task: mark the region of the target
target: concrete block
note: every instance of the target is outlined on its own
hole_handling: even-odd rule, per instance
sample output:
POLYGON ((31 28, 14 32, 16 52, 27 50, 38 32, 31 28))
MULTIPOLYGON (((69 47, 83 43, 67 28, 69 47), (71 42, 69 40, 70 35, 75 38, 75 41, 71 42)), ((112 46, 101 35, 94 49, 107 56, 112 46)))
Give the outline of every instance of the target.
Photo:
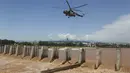
POLYGON ((44 50, 43 45, 39 51, 39 59, 40 61, 43 57, 43 52, 44 50))
POLYGON ((9 55, 12 55, 13 46, 12 45, 10 46, 9 55))
POLYGON ((96 60, 95 69, 97 69, 101 64, 101 49, 97 48, 96 56, 96 60))
POLYGON ((78 63, 84 63, 85 61, 85 50, 82 48, 80 48, 79 51, 80 52, 79 57, 78 63))
POLYGON ((66 48, 60 48, 59 51, 59 60, 64 61, 68 61, 69 59, 68 48, 64 47, 66 48))
POLYGON ((0 54, 1 52, 1 48, 2 46, 0 44, 0 54))
POLYGON ((6 54, 9 54, 10 48, 10 46, 8 44, 6 47, 6 54))
POLYGON ((16 52, 16 45, 13 45, 12 50, 12 54, 15 54, 16 52))
POLYGON ((42 47, 44 48, 43 51, 43 58, 48 57, 48 48, 46 47, 42 47))
POLYGON ((31 54, 32 46, 27 46, 26 49, 26 56, 30 56, 31 54))
POLYGON ((50 60, 51 62, 54 58, 54 55, 55 49, 53 48, 49 48, 48 51, 48 57, 50 60))
POLYGON ((118 71, 120 70, 120 66, 121 56, 121 49, 119 48, 117 48, 117 58, 115 66, 115 70, 118 71))
POLYGON ((4 53, 4 46, 0 46, 0 53, 4 53))
POLYGON ((7 52, 7 45, 5 45, 4 48, 4 54, 8 53, 7 52))
POLYGON ((25 57, 26 55, 26 46, 24 46, 23 51, 22 57, 25 57))
POLYGON ((31 58, 35 57, 34 56, 34 55, 35 49, 34 51, 35 47, 33 46, 32 45, 30 57, 31 58))
POLYGON ((16 46, 16 51, 15 56, 18 56, 19 54, 19 45, 16 46))
POLYGON ((37 46, 35 46, 34 53, 34 57, 39 57, 40 51, 41 51, 41 47, 37 46))
POLYGON ((57 51, 59 51, 55 48, 49 48, 48 51, 48 57, 50 60, 50 62, 57 58, 57 51))

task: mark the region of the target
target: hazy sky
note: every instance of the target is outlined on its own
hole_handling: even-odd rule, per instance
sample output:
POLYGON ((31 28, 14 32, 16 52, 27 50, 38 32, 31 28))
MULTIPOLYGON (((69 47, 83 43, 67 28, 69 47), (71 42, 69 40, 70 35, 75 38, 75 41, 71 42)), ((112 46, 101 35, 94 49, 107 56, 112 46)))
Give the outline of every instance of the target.
POLYGON ((82 18, 78 17, 67 18, 63 13, 63 9, 64 10, 68 8, 66 2, 65 4, 65 0, 0 0, 0 39, 4 39, 21 40, 48 40, 52 39, 55 40, 64 39, 67 37, 71 38, 70 39, 86 40, 90 40, 109 41, 130 42, 130 32, 129 34, 130 29, 130 0, 68 0, 70 3, 72 7, 78 6, 86 3, 89 5, 78 9, 83 10, 86 15, 82 18), (121 32, 123 36, 119 37, 120 36, 119 34, 121 30, 123 32, 121 32), (54 7, 59 7, 59 9, 53 8, 54 7))

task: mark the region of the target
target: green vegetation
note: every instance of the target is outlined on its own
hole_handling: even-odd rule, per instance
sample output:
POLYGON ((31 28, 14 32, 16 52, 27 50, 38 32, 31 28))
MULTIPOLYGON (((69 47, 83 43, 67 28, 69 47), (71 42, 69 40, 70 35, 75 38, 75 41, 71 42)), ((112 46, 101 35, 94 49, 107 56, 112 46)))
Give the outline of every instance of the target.
POLYGON ((3 45, 11 45, 15 44, 22 45, 33 45, 46 46, 60 46, 58 47, 62 46, 60 47, 66 46, 71 47, 69 46, 73 47, 71 46, 76 47, 82 47, 86 46, 81 43, 83 42, 79 42, 67 41, 46 41, 32 42, 25 42, 27 41, 23 42, 16 42, 12 40, 0 40, 0 44, 3 45))
POLYGON ((97 48, 98 47, 109 48, 118 48, 116 47, 125 48, 130 48, 130 44, 128 43, 122 43, 118 44, 114 43, 96 43, 97 48))
POLYGON ((6 45, 4 44, 9 45, 11 45, 15 43, 15 41, 11 40, 6 40, 8 39, 1 40, 0 38, 0 45, 6 45))
POLYGON ((74 47, 78 46, 81 47, 86 46, 84 45, 80 42, 75 42, 77 43, 70 41, 65 41, 63 42, 64 41, 60 42, 47 41, 40 41, 39 40, 38 45, 43 46, 41 45, 50 46, 76 46, 74 47))
POLYGON ((83 44, 83 42, 79 41, 41 41, 35 42, 37 41, 31 42, 26 42, 28 41, 21 42, 17 42, 13 40, 9 40, 5 39, 4 40, 0 40, 0 45, 12 45, 16 44, 21 45, 31 45, 29 46, 34 45, 44 46, 55 47, 92 47, 93 46, 94 47, 95 46, 105 48, 118 48, 116 47, 125 48, 130 48, 130 44, 129 43, 123 44, 110 43, 106 43, 98 42, 91 44, 93 43, 88 43, 92 45, 90 46, 91 45, 83 44))

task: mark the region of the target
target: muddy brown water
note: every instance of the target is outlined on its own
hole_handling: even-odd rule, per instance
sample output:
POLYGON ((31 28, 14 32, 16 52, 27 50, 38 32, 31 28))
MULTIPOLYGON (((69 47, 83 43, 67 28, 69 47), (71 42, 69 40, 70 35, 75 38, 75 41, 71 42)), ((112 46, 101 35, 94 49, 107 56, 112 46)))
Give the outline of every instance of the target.
POLYGON ((130 67, 130 48, 122 48, 121 51, 121 65, 123 66, 130 67))
MULTIPOLYGON (((116 48, 101 48, 102 50, 101 55, 101 59, 102 65, 103 65, 107 68, 111 67, 114 68, 116 63, 116 59, 117 53, 116 48)), ((122 48, 121 51, 121 67, 125 67, 130 68, 130 48, 122 48)), ((86 49, 86 56, 85 54, 86 58, 85 56, 86 60, 86 64, 87 62, 88 64, 91 63, 94 65, 96 62, 96 48, 88 48, 90 49, 86 49)), ((75 49, 76 50, 72 50, 74 51, 70 53, 72 53, 71 56, 73 60, 78 60, 78 56, 79 52, 75 49)))
POLYGON ((101 57, 101 61, 103 66, 109 68, 113 68, 114 69, 115 68, 116 60, 116 55, 117 57, 116 53, 116 49, 114 48, 105 48, 107 49, 102 49, 101 57))

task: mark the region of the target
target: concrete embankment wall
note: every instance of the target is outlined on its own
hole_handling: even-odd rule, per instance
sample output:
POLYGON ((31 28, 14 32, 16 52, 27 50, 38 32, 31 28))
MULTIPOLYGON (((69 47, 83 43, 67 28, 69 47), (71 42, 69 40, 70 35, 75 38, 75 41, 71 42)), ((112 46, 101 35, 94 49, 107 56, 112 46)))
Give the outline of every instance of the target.
POLYGON ((114 68, 115 70, 119 70, 123 67, 125 67, 130 68, 130 48, 89 48, 91 47, 83 48, 73 48, 67 47, 61 48, 53 47, 49 48, 44 46, 28 46, 12 45, 3 45, 5 46, 0 46, 0 54, 6 54, 18 56, 20 55, 22 59, 23 58, 27 56, 31 57, 29 58, 31 59, 35 57, 36 57, 40 60, 46 58, 47 58, 51 61, 53 61, 55 59, 60 60, 58 61, 64 62, 68 61, 72 63, 81 63, 85 62, 88 66, 89 68, 89 64, 93 66, 92 67, 96 69, 101 67, 104 66, 102 67, 110 68, 114 68))

